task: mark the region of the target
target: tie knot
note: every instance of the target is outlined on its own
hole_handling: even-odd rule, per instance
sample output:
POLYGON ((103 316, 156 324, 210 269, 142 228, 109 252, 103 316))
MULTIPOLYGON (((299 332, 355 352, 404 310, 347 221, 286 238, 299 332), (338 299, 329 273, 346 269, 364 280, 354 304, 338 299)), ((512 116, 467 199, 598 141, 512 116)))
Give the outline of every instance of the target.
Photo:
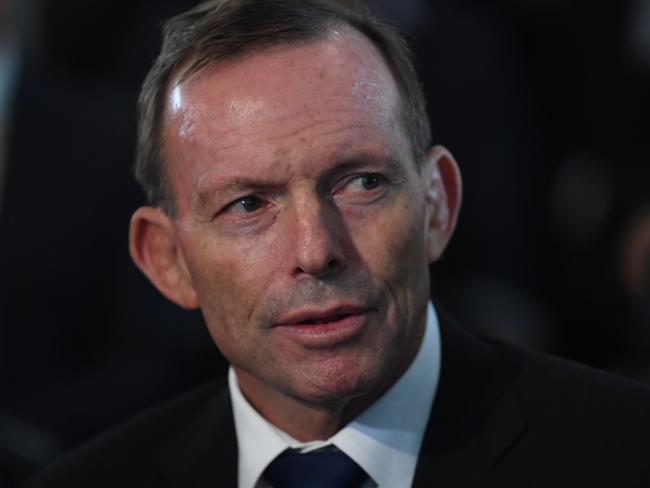
POLYGON ((264 473, 264 477, 274 488, 360 488, 368 477, 361 467, 340 450, 316 451, 305 453, 300 453, 296 451, 287 450, 276 458, 268 467, 264 473))

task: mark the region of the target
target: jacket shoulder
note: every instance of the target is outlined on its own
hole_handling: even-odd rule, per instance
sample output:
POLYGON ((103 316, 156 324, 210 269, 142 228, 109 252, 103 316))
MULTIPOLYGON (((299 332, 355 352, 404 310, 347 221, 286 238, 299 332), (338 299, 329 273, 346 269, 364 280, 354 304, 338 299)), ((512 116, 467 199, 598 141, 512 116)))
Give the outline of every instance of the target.
POLYGON ((159 461, 156 456, 156 452, 187 429, 192 424, 205 415, 207 409, 219 411, 229 411, 230 400, 226 381, 222 379, 202 386, 139 414, 130 420, 65 455, 50 466, 27 481, 24 488, 94 486, 164 486, 159 461), (214 408, 216 404, 222 408, 214 408))
POLYGON ((650 420, 650 385, 564 359, 537 352, 521 350, 510 346, 493 344, 502 359, 511 382, 517 392, 523 408, 532 413, 543 405, 544 415, 571 416, 577 414, 585 420, 612 419, 611 415, 626 413, 630 421, 650 420))
POLYGON ((509 454, 503 458, 498 467, 511 474, 518 472, 526 479, 563 479, 577 487, 587 480, 598 486, 605 486, 609 483, 623 482, 623 486, 646 486, 650 481, 650 464, 646 461, 650 448, 650 387, 646 384, 565 360, 533 352, 518 350, 508 346, 494 345, 503 361, 526 426, 525 431, 509 454), (630 475, 635 481, 627 484, 622 475, 630 475), (540 466, 544 466, 544 475, 534 472, 540 466))

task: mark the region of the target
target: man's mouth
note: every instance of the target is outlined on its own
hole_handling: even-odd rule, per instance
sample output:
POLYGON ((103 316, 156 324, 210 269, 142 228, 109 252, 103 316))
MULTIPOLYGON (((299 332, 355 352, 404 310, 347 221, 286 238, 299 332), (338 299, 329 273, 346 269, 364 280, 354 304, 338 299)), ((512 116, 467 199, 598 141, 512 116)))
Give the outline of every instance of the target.
POLYGON ((311 309, 307 308, 282 316, 275 326, 317 325, 327 324, 341 321, 351 316, 360 315, 367 312, 367 306, 347 305, 339 305, 318 309, 311 309))
POLYGON ((296 325, 313 325, 324 324, 339 321, 353 314, 338 314, 334 315, 328 317, 304 320, 297 323, 296 325))
POLYGON ((275 330, 308 348, 331 348, 354 339, 362 332, 368 321, 369 308, 354 306, 338 306, 317 310, 305 310, 290 314, 281 318, 275 326, 275 330))

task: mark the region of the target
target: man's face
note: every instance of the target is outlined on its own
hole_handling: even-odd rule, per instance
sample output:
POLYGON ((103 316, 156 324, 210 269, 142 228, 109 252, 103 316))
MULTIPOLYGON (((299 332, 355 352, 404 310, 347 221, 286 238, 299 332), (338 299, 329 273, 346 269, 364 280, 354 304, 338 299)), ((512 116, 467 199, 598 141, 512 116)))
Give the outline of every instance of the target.
POLYGON ((180 260, 216 344, 244 381, 242 387, 252 401, 267 389, 319 406, 375 391, 391 383, 417 350, 424 326, 428 296, 427 217, 424 188, 398 115, 399 94, 390 73, 375 48, 359 34, 344 29, 321 41, 291 46, 278 46, 239 60, 210 67, 170 90, 166 108, 164 136, 169 175, 177 209, 175 224, 180 260))

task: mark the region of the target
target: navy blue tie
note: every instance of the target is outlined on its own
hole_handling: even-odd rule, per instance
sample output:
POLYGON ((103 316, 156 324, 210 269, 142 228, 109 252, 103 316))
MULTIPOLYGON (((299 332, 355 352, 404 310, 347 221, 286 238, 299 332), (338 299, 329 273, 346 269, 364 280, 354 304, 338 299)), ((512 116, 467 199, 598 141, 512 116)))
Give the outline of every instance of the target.
POLYGON ((276 458, 265 471, 263 476, 270 483, 273 488, 360 488, 367 479, 367 474, 356 463, 340 450, 316 451, 302 454, 296 451, 287 450, 276 458))

